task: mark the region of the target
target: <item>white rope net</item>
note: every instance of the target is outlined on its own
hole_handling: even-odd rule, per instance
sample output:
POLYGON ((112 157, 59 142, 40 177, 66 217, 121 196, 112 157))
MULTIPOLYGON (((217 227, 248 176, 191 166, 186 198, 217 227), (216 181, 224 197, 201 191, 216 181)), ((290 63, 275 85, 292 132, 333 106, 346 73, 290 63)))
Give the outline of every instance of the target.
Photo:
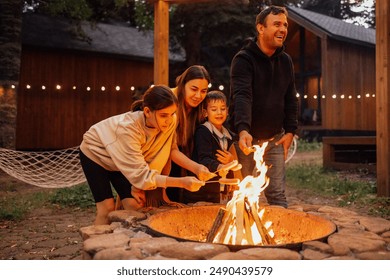
POLYGON ((45 188, 61 188, 74 186, 82 183, 86 181, 79 159, 79 146, 61 150, 32 152, 18 151, 0 148, 0 168, 9 175, 29 184, 45 188))
MULTIPOLYGON (((29 184, 45 188, 58 188, 71 187, 86 182, 86 180, 79 159, 79 146, 61 150, 33 152, 18 151, 0 148, 0 168, 9 175, 29 184)), ((290 161, 296 152, 297 146, 297 139, 294 137, 286 162, 290 161)))

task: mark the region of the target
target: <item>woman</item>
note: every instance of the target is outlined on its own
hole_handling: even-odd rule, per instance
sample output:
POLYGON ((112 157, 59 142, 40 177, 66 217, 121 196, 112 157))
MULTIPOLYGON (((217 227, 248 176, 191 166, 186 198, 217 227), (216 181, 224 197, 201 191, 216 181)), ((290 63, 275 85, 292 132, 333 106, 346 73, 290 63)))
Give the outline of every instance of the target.
POLYGON ((136 101, 132 107, 132 111, 106 119, 94 125, 84 134, 80 149, 80 158, 83 169, 96 203, 97 212, 95 221, 95 225, 108 223, 108 213, 113 210, 115 206, 110 183, 114 187, 121 199, 124 209, 139 209, 145 205, 145 195, 144 190, 150 190, 172 186, 186 189, 190 191, 197 191, 212 175, 207 168, 191 160, 178 150, 175 134, 176 124, 176 113, 178 102, 171 89, 165 86, 155 86, 148 89, 144 95, 143 100, 136 101), (199 179, 192 177, 185 177, 177 178, 161 175, 169 160, 170 156, 173 161, 197 175, 199 179), (140 112, 135 109, 142 109, 140 112))
MULTIPOLYGON (((208 71, 202 65, 193 65, 186 69, 181 75, 176 78, 176 86, 173 90, 178 99, 178 109, 177 113, 178 121, 178 126, 176 130, 177 143, 180 149, 187 157, 191 157, 194 145, 193 142, 193 138, 196 127, 200 124, 202 117, 202 106, 200 106, 205 98, 211 81, 208 71)), ((170 200, 175 201, 182 201, 180 188, 167 188, 167 194, 170 200)), ((187 175, 187 172, 179 166, 173 163, 170 176, 179 177, 187 175)))

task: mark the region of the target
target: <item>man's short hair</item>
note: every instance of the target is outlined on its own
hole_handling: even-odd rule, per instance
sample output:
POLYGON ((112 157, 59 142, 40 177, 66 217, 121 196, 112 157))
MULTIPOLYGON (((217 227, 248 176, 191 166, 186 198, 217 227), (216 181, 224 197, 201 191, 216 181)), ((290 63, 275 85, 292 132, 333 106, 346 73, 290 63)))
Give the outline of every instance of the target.
POLYGON ((277 15, 282 13, 286 15, 287 18, 288 14, 286 7, 276 6, 270 6, 266 8, 259 13, 256 18, 256 25, 259 24, 265 25, 265 23, 266 17, 270 14, 277 15))

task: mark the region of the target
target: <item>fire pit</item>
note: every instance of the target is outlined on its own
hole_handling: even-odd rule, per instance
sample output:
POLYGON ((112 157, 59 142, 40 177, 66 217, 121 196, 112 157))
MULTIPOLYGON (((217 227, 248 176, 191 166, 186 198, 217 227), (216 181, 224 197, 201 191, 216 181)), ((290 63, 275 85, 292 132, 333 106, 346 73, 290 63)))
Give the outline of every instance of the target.
MULTIPOLYGON (((336 227, 334 223, 321 217, 294 210, 274 207, 266 207, 262 218, 272 221, 272 226, 274 233, 274 240, 275 244, 269 245, 261 245, 261 247, 284 247, 292 249, 300 249, 303 242, 317 240, 325 240, 328 236, 336 231, 336 227)), ((215 205, 211 206, 198 206, 169 210, 155 214, 148 218, 144 223, 152 233, 157 236, 169 236, 181 241, 188 241, 205 242, 217 216, 221 205, 215 205)), ((228 246, 233 252, 247 247, 255 247, 260 246, 252 244, 241 245, 223 244, 228 246)))
POLYGON ((253 147, 257 173, 253 176, 247 176, 238 184, 238 188, 233 193, 232 197, 226 205, 189 207, 162 212, 150 217, 145 224, 154 234, 169 236, 181 240, 203 242, 210 242, 229 246, 231 250, 239 250, 243 247, 255 247, 253 246, 300 248, 302 243, 307 241, 324 239, 337 230, 335 224, 320 217, 302 212, 275 207, 262 207, 259 203, 259 196, 269 183, 269 179, 266 175, 268 168, 263 159, 264 152, 269 142, 265 142, 260 146, 255 144, 253 147))

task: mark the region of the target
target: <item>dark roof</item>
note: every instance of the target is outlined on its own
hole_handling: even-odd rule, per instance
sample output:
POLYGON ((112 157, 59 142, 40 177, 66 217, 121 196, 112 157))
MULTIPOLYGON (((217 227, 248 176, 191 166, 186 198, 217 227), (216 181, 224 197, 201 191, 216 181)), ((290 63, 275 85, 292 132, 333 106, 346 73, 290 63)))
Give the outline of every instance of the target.
MULTIPOLYGON (((154 55, 154 37, 152 31, 140 31, 133 27, 100 23, 93 25, 89 23, 85 22, 81 25, 89 41, 78 39, 74 35, 74 28, 70 22, 64 19, 50 17, 43 15, 30 13, 23 16, 22 39, 22 43, 26 45, 48 48, 93 52, 117 55, 134 59, 153 61, 154 55)), ((180 53, 174 53, 170 52, 169 56, 171 61, 184 61, 185 58, 184 51, 180 53)))
POLYGON ((290 19, 309 30, 320 37, 328 36, 334 39, 347 42, 371 47, 375 47, 375 29, 355 25, 351 23, 348 23, 342 20, 307 10, 291 6, 287 6, 290 19))

